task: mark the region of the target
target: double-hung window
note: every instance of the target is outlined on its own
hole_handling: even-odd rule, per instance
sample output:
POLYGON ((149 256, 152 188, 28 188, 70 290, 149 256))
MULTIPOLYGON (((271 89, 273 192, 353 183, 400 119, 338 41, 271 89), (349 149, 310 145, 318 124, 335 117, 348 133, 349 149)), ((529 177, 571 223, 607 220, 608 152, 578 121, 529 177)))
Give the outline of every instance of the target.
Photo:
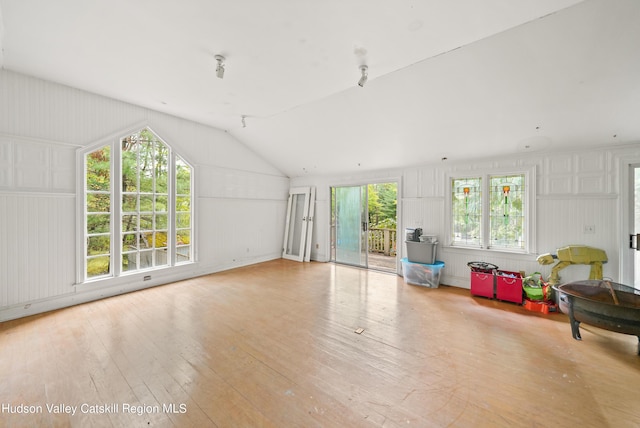
POLYGON ((495 174, 488 173, 457 177, 450 177, 450 242, 452 246, 475 248, 485 248, 516 252, 528 252, 533 250, 532 232, 535 192, 533 170, 520 172, 495 174))
POLYGON ((96 279, 121 276, 129 273, 172 266, 193 260, 193 235, 192 210, 193 168, 181 157, 173 152, 171 148, 147 127, 117 141, 86 151, 83 155, 83 198, 82 205, 83 219, 82 272, 80 282, 96 279))

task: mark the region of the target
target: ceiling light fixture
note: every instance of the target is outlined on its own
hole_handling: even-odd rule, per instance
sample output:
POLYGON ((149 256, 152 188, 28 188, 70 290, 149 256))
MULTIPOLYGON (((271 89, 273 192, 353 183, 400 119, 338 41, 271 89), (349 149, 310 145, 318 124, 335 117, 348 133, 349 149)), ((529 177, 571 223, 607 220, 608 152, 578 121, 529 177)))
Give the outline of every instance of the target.
POLYGON ((246 120, 245 122, 246 117, 247 116, 243 115, 241 117, 241 123, 243 128, 246 128, 246 120))
POLYGON ((360 65, 361 76, 358 82, 358 85, 362 88, 367 81, 368 79, 368 68, 366 65, 362 65, 361 67, 360 65))
POLYGON ((215 55, 214 58, 216 59, 217 63, 216 72, 216 76, 221 79, 224 77, 225 67, 225 63, 224 65, 225 58, 221 55, 215 55))

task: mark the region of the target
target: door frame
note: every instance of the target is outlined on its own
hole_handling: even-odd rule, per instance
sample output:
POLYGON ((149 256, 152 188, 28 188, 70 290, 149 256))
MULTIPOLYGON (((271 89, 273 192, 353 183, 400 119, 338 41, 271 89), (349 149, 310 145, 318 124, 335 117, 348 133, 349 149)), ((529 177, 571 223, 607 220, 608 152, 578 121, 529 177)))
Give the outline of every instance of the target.
POLYGON ((618 232, 619 242, 620 260, 619 273, 620 283, 627 284, 634 284, 634 260, 633 251, 630 250, 628 237, 630 233, 631 222, 633 217, 634 201, 632 194, 633 189, 632 185, 633 177, 630 172, 633 166, 640 166, 640 157, 627 158, 620 159, 619 164, 620 189, 619 206, 619 219, 618 232))
MULTIPOLYGON (((396 239, 401 236, 400 231, 404 231, 402 212, 402 176, 391 176, 382 178, 368 179, 364 178, 356 181, 347 181, 343 182, 329 183, 327 190, 329 202, 327 208, 328 213, 327 217, 328 219, 326 236, 327 248, 330 248, 331 242, 331 216, 332 212, 331 189, 335 187, 365 186, 369 184, 396 183, 397 188, 396 199, 396 215, 397 219, 396 230, 396 239)), ((396 267, 395 272, 401 276, 401 266, 400 249, 397 249, 396 258, 396 267)), ((327 253, 327 260, 330 262, 336 262, 332 257, 331 249, 327 253)))

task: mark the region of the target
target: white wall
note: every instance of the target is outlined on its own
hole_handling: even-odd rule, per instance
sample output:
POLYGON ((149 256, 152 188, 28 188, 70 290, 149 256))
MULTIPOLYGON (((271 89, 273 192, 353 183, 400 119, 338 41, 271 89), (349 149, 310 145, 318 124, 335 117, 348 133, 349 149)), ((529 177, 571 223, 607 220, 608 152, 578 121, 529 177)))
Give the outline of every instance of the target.
MULTIPOLYGON (((292 186, 317 185, 317 213, 314 225, 313 260, 329 260, 329 186, 383 181, 400 176, 401 190, 399 197, 399 231, 406 227, 422 227, 426 232, 438 235, 442 242, 447 235, 445 214, 446 208, 447 176, 452 174, 508 168, 535 168, 536 176, 535 250, 529 254, 510 254, 487 250, 473 250, 439 246, 437 258, 445 262, 441 283, 470 288, 468 261, 478 260, 493 263, 505 270, 532 272, 539 271, 548 276, 552 266, 540 266, 536 260, 537 256, 571 244, 587 245, 604 249, 610 259, 604 267, 604 275, 619 281, 620 274, 621 252, 625 245, 623 233, 628 233, 621 223, 623 199, 620 193, 620 164, 627 158, 640 158, 640 143, 591 149, 580 152, 567 152, 529 153, 497 159, 461 163, 441 162, 397 170, 329 177, 299 177, 292 180, 292 186), (595 226, 595 233, 585 233, 584 225, 595 226)), ((563 281, 569 281, 588 277, 590 267, 582 265, 568 267, 560 272, 563 281)), ((403 258, 406 246, 398 244, 403 258)))
MULTIPOLYGON (((547 276, 551 267, 537 265, 536 254, 549 252, 568 244, 583 244, 603 248, 610 258, 603 272, 617 281, 624 243, 621 206, 620 166, 626 158, 640 159, 640 143, 608 147, 576 153, 528 153, 521 156, 456 164, 437 162, 414 167, 330 177, 301 177, 290 180, 225 132, 147 109, 0 69, 0 321, 171 281, 280 257, 289 186, 317 186, 317 197, 312 250, 313 260, 327 261, 329 257, 329 186, 398 180, 400 184, 400 230, 406 226, 421 226, 430 233, 445 237, 446 176, 455 172, 516 166, 534 166, 537 176, 536 253, 521 255, 440 247, 438 258, 446 262, 442 283, 464 287, 469 287, 468 260, 481 260, 494 263, 507 270, 541 271, 547 276), (143 283, 140 275, 128 276, 93 288, 75 284, 76 260, 76 150, 85 146, 119 136, 122 131, 147 124, 196 167, 198 263, 152 275, 154 280, 143 283), (583 225, 595 225, 595 234, 584 234, 583 225)), ((565 280, 581 278, 589 272, 586 266, 567 268, 560 273, 565 280)))
POLYGON ((223 131, 133 105, 0 69, 0 321, 171 281, 281 257, 289 179, 242 144, 223 131), (76 151, 85 146, 119 137, 126 131, 146 124, 196 168, 195 181, 196 189, 197 263, 152 274, 152 281, 142 282, 141 275, 134 275, 89 286, 76 285, 76 151))

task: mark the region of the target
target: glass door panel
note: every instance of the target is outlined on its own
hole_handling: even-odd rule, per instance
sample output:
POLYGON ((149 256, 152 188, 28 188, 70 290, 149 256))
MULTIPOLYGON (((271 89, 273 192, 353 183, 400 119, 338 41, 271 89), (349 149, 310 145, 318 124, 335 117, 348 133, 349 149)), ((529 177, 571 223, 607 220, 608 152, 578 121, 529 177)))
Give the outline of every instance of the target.
POLYGON ((307 236, 308 215, 310 196, 310 187, 303 188, 291 188, 289 197, 284 241, 283 258, 299 261, 303 261, 305 254, 305 244, 307 236))
POLYGON ((335 230, 335 262, 367 267, 367 256, 366 233, 367 229, 366 196, 366 186, 353 186, 349 187, 340 187, 334 188, 335 230))

